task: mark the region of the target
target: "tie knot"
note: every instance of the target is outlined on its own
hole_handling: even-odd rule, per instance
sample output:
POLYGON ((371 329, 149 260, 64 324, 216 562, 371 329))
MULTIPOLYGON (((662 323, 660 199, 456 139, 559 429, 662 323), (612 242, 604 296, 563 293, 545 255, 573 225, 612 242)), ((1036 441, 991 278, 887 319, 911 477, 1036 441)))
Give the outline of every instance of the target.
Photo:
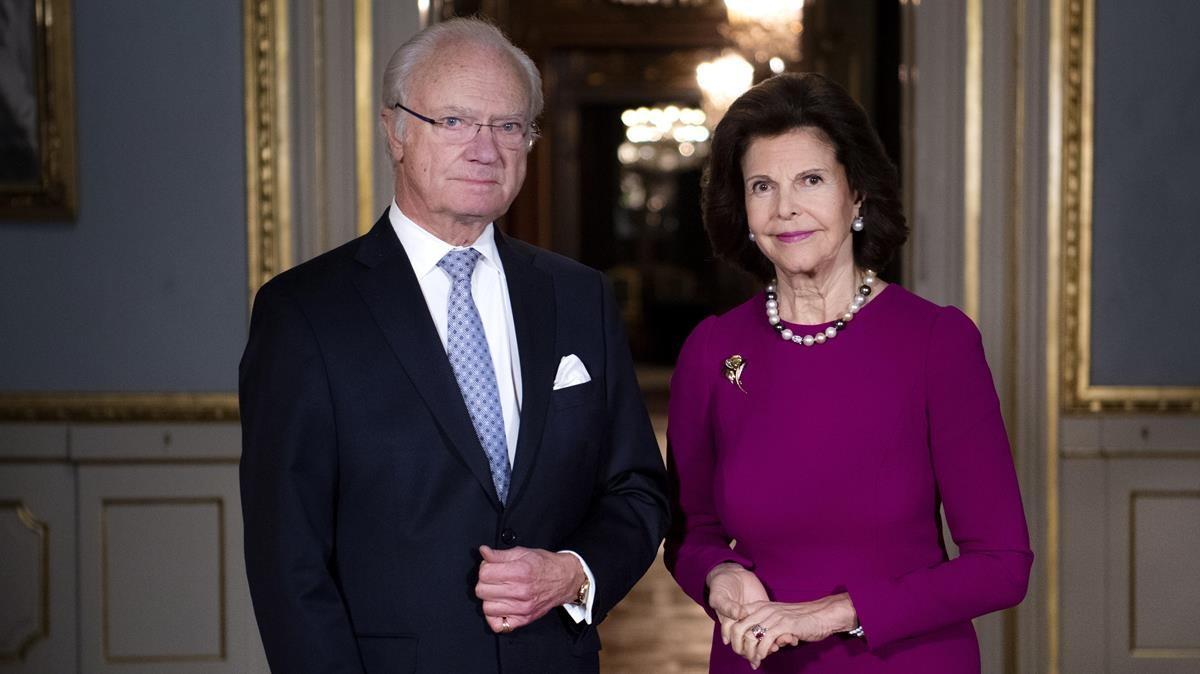
POLYGON ((467 248, 449 251, 437 264, 455 283, 465 281, 469 281, 476 263, 481 256, 480 252, 472 248, 467 248))

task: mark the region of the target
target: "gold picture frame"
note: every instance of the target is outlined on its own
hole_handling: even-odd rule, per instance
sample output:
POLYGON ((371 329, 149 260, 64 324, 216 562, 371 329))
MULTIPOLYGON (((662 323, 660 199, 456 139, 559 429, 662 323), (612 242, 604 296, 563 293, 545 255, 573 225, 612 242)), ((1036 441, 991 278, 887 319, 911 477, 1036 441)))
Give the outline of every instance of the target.
POLYGON ((1061 72, 1052 75, 1051 118, 1058 120, 1061 143, 1056 160, 1061 177, 1057 194, 1059 231, 1052 233, 1061 249, 1061 268, 1059 330, 1062 340, 1060 350, 1061 408, 1064 413, 1109 413, 1114 412, 1200 414, 1200 386, 1148 386, 1096 385, 1091 382, 1093 213, 1092 208, 1094 141, 1094 60, 1095 0, 1071 0, 1058 3, 1065 39, 1058 42, 1061 72))
POLYGON ((0 217, 7 219, 71 219, 75 216, 77 193, 71 9, 71 0, 6 0, 8 12, 0 13, 0 49, 0 139, 0 154, 6 158, 0 168, 0 217))
MULTIPOLYGON (((289 80, 286 0, 243 0, 245 96, 248 291, 251 302, 258 287, 291 264, 291 181, 289 167, 289 80)), ((236 421, 239 417, 237 392, 63 392, 19 391, 0 393, 0 421, 31 422, 198 422, 236 421)), ((53 5, 56 26, 63 26, 62 12, 69 14, 69 0, 33 0, 40 4, 53 5)))

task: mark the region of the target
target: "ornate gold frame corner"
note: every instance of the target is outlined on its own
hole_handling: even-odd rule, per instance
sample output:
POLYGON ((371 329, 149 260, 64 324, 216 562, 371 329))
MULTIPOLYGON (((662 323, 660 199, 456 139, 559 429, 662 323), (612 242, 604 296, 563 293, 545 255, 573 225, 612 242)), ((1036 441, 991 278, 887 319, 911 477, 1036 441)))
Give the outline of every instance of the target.
POLYGON ((71 15, 71 0, 34 0, 35 25, 34 46, 36 63, 34 84, 37 101, 38 133, 38 179, 33 182, 0 185, 0 217, 15 219, 74 219, 77 201, 76 140, 71 15))
POLYGON ((1200 387, 1096 385, 1090 381, 1091 347, 1093 213, 1092 208, 1094 134, 1094 59, 1095 0, 1068 0, 1054 3, 1065 38, 1051 48, 1060 49, 1061 71, 1052 75, 1051 108, 1051 120, 1057 118, 1061 135, 1060 155, 1057 159, 1061 178, 1058 188, 1061 256, 1061 311, 1058 316, 1062 341, 1059 352, 1061 384, 1060 406, 1063 413, 1155 413, 1200 414, 1200 387))
MULTIPOLYGON (((288 15, 286 0, 243 0, 245 146, 246 150, 248 298, 251 303, 258 287, 292 264, 292 225, 290 156, 288 15)), ((235 421, 239 418, 237 394, 233 392, 71 392, 19 391, 0 393, 0 421, 13 422, 208 422, 235 421)), ((68 30, 69 0, 36 0, 54 6, 56 30, 68 30)))

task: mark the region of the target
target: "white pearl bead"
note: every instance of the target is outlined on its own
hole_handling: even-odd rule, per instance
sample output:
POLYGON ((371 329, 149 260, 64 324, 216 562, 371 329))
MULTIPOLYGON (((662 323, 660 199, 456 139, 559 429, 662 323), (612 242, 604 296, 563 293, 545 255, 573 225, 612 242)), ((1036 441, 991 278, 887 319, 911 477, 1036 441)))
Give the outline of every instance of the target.
POLYGON ((837 329, 832 326, 825 329, 824 333, 826 337, 831 339, 837 336, 837 329))
POLYGON ((873 272, 869 272, 864 279, 864 284, 869 286, 874 284, 876 278, 873 272))
POLYGON ((852 301, 852 306, 857 306, 861 307, 865 303, 866 299, 863 295, 856 295, 852 301))
POLYGON ((778 309, 772 308, 768 308, 766 312, 768 316, 778 316, 779 314, 778 309))
POLYGON ((777 289, 776 283, 772 283, 767 286, 766 291, 770 293, 775 293, 777 289))
POLYGON ((852 313, 856 313, 860 310, 861 306, 862 305, 851 305, 850 309, 848 310, 852 313))
POLYGON ((778 309, 778 302, 775 300, 768 300, 766 303, 766 307, 769 309, 778 309))
POLYGON ((827 339, 824 333, 817 333, 814 339, 816 344, 821 344, 825 343, 826 339, 827 339))
POLYGON ((794 333, 789 329, 785 328, 780 334, 784 340, 790 340, 794 333))
POLYGON ((815 338, 811 335, 807 335, 803 337, 803 342, 805 346, 812 346, 815 342, 815 338))
POLYGON ((803 343, 803 339, 801 336, 797 335, 793 335, 791 339, 791 341, 797 344, 801 344, 803 343))
POLYGON ((843 314, 841 318, 844 322, 849 323, 853 318, 855 314, 848 312, 843 314))
POLYGON ((771 325, 775 325, 779 323, 780 322, 780 318, 776 315, 777 316, 770 316, 769 315, 768 320, 771 325))

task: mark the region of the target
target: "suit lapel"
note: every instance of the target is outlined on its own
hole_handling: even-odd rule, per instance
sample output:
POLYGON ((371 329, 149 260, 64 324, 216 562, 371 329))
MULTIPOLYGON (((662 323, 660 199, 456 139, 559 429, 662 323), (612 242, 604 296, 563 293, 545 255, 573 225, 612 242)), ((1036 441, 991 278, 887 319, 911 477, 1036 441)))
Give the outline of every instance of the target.
POLYGON ((363 239, 356 259, 365 266, 355 279, 355 284, 394 353, 439 426, 450 440, 450 445, 478 480, 496 508, 500 506, 486 457, 475 431, 441 341, 438 336, 417 279, 385 212, 383 216, 363 239))
POLYGON ((555 346, 556 330, 556 309, 553 280, 550 274, 533 265, 533 255, 510 242, 496 229, 496 242, 504 268, 511 302, 521 368, 522 392, 521 419, 509 496, 509 505, 515 503, 530 478, 540 446, 557 365, 555 346))

